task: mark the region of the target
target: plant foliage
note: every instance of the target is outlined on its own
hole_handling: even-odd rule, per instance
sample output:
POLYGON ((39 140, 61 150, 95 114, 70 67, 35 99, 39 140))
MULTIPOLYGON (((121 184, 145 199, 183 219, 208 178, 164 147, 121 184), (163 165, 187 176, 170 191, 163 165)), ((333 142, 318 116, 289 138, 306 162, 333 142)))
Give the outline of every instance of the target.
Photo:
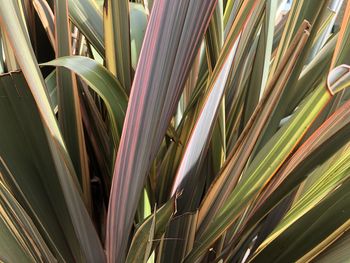
POLYGON ((350 1, 340 0, 180 0, 0 0, 0 262, 187 262, 344 262, 349 259, 350 201, 350 95, 350 1))

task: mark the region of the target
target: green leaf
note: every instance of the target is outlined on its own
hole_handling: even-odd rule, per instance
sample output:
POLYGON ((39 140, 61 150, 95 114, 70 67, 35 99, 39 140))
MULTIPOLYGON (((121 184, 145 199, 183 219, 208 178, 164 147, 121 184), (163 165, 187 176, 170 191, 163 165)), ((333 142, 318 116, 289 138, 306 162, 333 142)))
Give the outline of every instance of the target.
MULTIPOLYGON (((330 246, 324 249, 321 254, 315 256, 314 254, 311 256, 314 256, 314 260, 320 263, 335 262, 345 262, 349 259, 350 255, 350 238, 349 231, 348 229, 345 233, 341 233, 337 240, 330 244, 330 246)), ((304 257, 300 259, 303 261, 304 257)))
POLYGON ((348 64, 350 63, 349 56, 350 52, 350 48, 347 44, 350 38, 350 26, 348 22, 350 17, 350 4, 348 1, 346 7, 345 5, 344 15, 341 23, 341 30, 340 30, 338 39, 334 53, 331 66, 332 68, 339 65, 344 64, 348 64))
POLYGON ((93 0, 68 0, 69 14, 72 21, 79 29, 102 57, 106 56, 105 55, 104 38, 103 27, 103 21, 102 12, 98 8, 93 0))
MULTIPOLYGON (((324 165, 315 170, 316 167, 323 163, 328 159, 331 159, 326 164, 332 164, 334 159, 333 155, 350 140, 349 125, 350 119, 349 115, 350 107, 350 101, 344 105, 335 113, 301 146, 263 190, 255 201, 247 217, 248 218, 241 228, 240 234, 235 236, 235 241, 242 240, 242 236, 248 236, 262 219, 279 203, 287 196, 294 191, 297 186, 306 179, 308 181, 312 178, 309 183, 304 183, 302 189, 307 190, 307 186, 315 181, 319 176, 323 174, 323 170, 328 167, 324 165)), ((302 195, 303 190, 299 190, 298 195, 302 195)))
MULTIPOLYGON (((349 59, 350 53, 350 49, 347 44, 350 38, 350 26, 348 22, 350 18, 350 5, 348 1, 346 5, 344 9, 345 9, 341 24, 341 28, 339 32, 339 36, 337 42, 331 64, 331 68, 332 68, 341 64, 345 64, 350 63, 349 59)), ((324 114, 326 117, 334 112, 339 106, 343 96, 344 96, 344 92, 341 92, 334 98, 328 108, 326 109, 324 114)), ((320 116, 320 119, 325 118, 324 116, 320 116)))
POLYGON ((84 262, 87 258, 100 260, 104 258, 102 248, 81 198, 78 188, 73 167, 64 149, 56 138, 50 134, 42 121, 39 111, 24 77, 20 72, 0 76, 0 108, 0 122, 7 125, 1 130, 0 139, 0 154, 1 158, 0 171, 4 180, 16 198, 31 218, 56 258, 62 258, 67 261, 84 262), (17 149, 27 149, 22 151, 17 149))
MULTIPOLYGON (((282 127, 258 154, 246 171, 244 177, 240 180, 235 188, 221 207, 220 211, 212 220, 209 225, 199 237, 197 244, 185 260, 187 262, 192 262, 209 249, 212 243, 218 239, 228 227, 232 225, 237 218, 255 197, 267 182, 273 177, 277 170, 290 154, 315 118, 322 109, 333 96, 326 86, 325 80, 313 93, 308 96, 289 122, 289 123, 282 127)), ((329 80, 337 79, 340 75, 349 79, 350 75, 346 68, 338 68, 330 74, 329 80)), ((335 82, 329 81, 330 85, 330 90, 336 89, 340 83, 336 81, 335 82)))
MULTIPOLYGON (((314 43, 318 36, 318 33, 321 29, 324 23, 325 17, 321 15, 328 10, 328 2, 312 1, 299 1, 293 3, 290 15, 288 16, 288 20, 284 29, 283 35, 278 48, 276 57, 280 57, 285 51, 288 45, 290 45, 290 40, 293 36, 299 24, 305 19, 309 21, 311 26, 310 37, 301 55, 301 58, 294 70, 290 80, 288 81, 286 89, 276 109, 271 118, 270 122, 266 131, 261 138, 259 147, 256 149, 258 150, 270 139, 279 127, 281 119, 291 114, 295 107, 301 100, 296 99, 310 90, 305 88, 305 86, 295 85, 298 81, 303 68, 305 65, 308 55, 311 51, 314 43)), ((318 83, 309 83, 306 87, 316 87, 318 83)), ((326 64, 321 64, 327 67, 325 68, 326 73, 329 69, 326 64)), ((279 63, 275 58, 274 66, 279 63)), ((325 72, 321 75, 324 76, 325 72)))
POLYGON ((58 106, 57 89, 56 70, 53 70, 45 79, 45 83, 49 94, 51 107, 52 107, 53 112, 56 114, 58 110, 58 106))
POLYGON ((242 173, 246 167, 247 163, 252 156, 251 155, 262 131, 263 131, 269 119, 271 113, 275 108, 279 100, 292 71, 307 40, 309 33, 305 30, 308 26, 308 22, 304 22, 299 30, 290 48, 283 59, 283 63, 280 64, 275 77, 270 81, 262 99, 257 106, 252 116, 240 136, 234 147, 230 153, 217 180, 213 184, 206 195, 201 206, 199 214, 199 226, 198 235, 201 235, 203 231, 207 226, 213 216, 218 213, 219 209, 228 196, 236 186, 239 178, 242 176, 250 176, 242 173))
POLYGON ((189 213, 185 213, 176 217, 172 219, 167 229, 166 233, 162 239, 159 248, 159 252, 157 256, 158 261, 164 263, 176 263, 181 262, 190 251, 193 247, 195 239, 196 221, 198 217, 198 212, 191 212, 189 213))
MULTIPOLYGON (((200 173, 200 168, 204 160, 206 149, 211 137, 220 104, 225 90, 226 84, 234 59, 236 50, 238 43, 237 39, 240 33, 243 29, 244 21, 248 19, 246 15, 252 15, 252 10, 241 9, 231 31, 230 37, 226 40, 217 63, 209 81, 209 90, 205 100, 204 98, 205 103, 201 108, 195 127, 191 133, 191 135, 177 172, 172 189, 172 195, 178 190, 184 188, 180 185, 187 180, 189 180, 195 183, 200 173)), ((247 5, 247 8, 253 5, 255 1, 245 1, 244 4, 247 5)), ((189 184, 189 187, 184 187, 185 194, 193 190, 189 184)))
POLYGON ((267 84, 267 80, 270 66, 270 61, 272 49, 274 28, 275 23, 275 19, 277 8, 277 1, 268 0, 265 5, 265 12, 261 29, 254 59, 249 85, 247 88, 246 101, 244 105, 243 115, 244 126, 248 121, 258 103, 261 93, 262 95, 267 84))
POLYGON ((263 248, 267 246, 281 235, 282 235, 285 230, 315 206, 323 199, 338 187, 344 180, 348 178, 348 172, 350 171, 349 160, 349 145, 346 144, 342 149, 338 151, 336 155, 319 168, 313 172, 308 179, 314 177, 312 182, 307 185, 305 190, 292 206, 278 225, 266 240, 262 243, 260 247, 263 248))
MULTIPOLYGON (((206 99, 206 104, 202 107, 201 112, 196 122, 195 128, 192 132, 185 151, 184 153, 175 178, 172 189, 172 195, 178 190, 182 190, 181 184, 186 180, 190 180, 196 181, 196 175, 198 176, 199 172, 198 168, 204 160, 204 154, 206 154, 203 150, 208 145, 217 114, 218 109, 223 95, 225 86, 234 57, 235 51, 235 47, 232 47, 229 55, 215 83, 211 87, 206 99), (190 173, 192 170, 193 174, 190 173)), ((192 187, 188 187, 185 191, 192 191, 192 187)))
POLYGON ((56 66, 65 67, 71 70, 78 75, 102 98, 106 105, 110 118, 112 126, 112 133, 115 146, 117 148, 119 142, 124 120, 127 103, 127 97, 120 83, 107 69, 97 62, 89 58, 80 56, 71 56, 69 57, 62 57, 52 61, 42 64, 46 66, 56 66))
POLYGON ((41 112, 43 120, 46 124, 53 134, 57 135, 57 138, 62 142, 62 138, 60 134, 56 120, 50 108, 49 102, 47 98, 47 94, 43 78, 41 74, 33 51, 30 45, 30 42, 21 17, 17 16, 20 12, 17 3, 11 0, 7 6, 0 8, 1 15, 1 25, 3 30, 6 30, 6 33, 11 43, 12 47, 15 52, 16 58, 25 76, 29 86, 32 88, 31 90, 41 112))
POLYGON ((259 250, 249 262, 263 262, 267 260, 275 262, 295 261, 326 239, 336 230, 346 224, 345 230, 349 228, 348 220, 350 216, 348 206, 350 199, 350 182, 348 179, 334 191, 328 195, 325 199, 303 216, 286 230, 284 231, 282 235, 263 250, 259 250), (288 242, 287 246, 283 243, 288 242))
MULTIPOLYGON (((75 172, 65 146, 49 101, 48 96, 43 78, 41 74, 22 21, 16 0, 11 0, 5 5, 0 5, 0 22, 1 26, 6 32, 28 85, 23 80, 15 86, 22 87, 32 94, 36 105, 31 100, 32 106, 36 111, 32 112, 37 118, 40 124, 36 123, 42 129, 40 145, 46 148, 39 152, 47 157, 51 155, 51 164, 47 160, 43 162, 49 166, 45 172, 43 167, 39 168, 42 172, 40 177, 46 185, 57 185, 53 188, 62 190, 53 191, 56 195, 55 197, 62 202, 62 206, 57 209, 58 214, 66 213, 67 216, 62 223, 68 227, 64 230, 69 242, 74 242, 74 236, 76 236, 77 243, 81 248, 84 258, 94 261, 104 260, 104 254, 102 250, 101 245, 87 212, 83 204, 77 185, 75 172), (51 181, 47 174, 53 175, 55 180, 51 181)), ((7 138, 7 136, 11 136, 14 132, 8 131, 0 138, 9 141, 1 144, 13 143, 13 139, 7 138)), ((20 134, 19 136, 26 140, 31 141, 32 139, 20 134)), ((15 156, 6 160, 7 162, 11 159, 15 162, 15 156)), ((2 123, 10 123, 8 119, 2 123)), ((32 164, 32 168, 36 170, 36 166, 32 164)), ((17 172, 23 176, 23 171, 17 172)), ((8 87, 14 87, 13 83, 8 87)), ((6 154, 0 154, 2 156, 6 156, 6 154)), ((32 149, 29 145, 28 148, 32 149)))
POLYGON ((233 0, 227 0, 226 6, 224 12, 224 25, 225 27, 233 25, 232 24, 232 22, 235 18, 238 12, 238 11, 242 4, 244 0, 235 1, 233 0))
MULTIPOLYGON (((85 146, 85 141, 82 124, 82 119, 80 110, 76 76, 66 69, 58 68, 56 72, 58 95, 58 119, 61 131, 70 156, 83 191, 84 201, 89 211, 91 210, 90 176, 89 172, 87 152, 85 146)), ((56 51, 56 57, 68 56, 71 55, 71 34, 67 12, 68 8, 66 0, 54 0, 55 10, 55 25, 56 39, 55 43, 56 51)))
POLYGON ((129 93, 131 85, 131 62, 130 41, 129 1, 125 0, 114 1, 110 0, 106 0, 104 3, 104 20, 103 18, 104 26, 104 36, 106 64, 108 70, 112 72, 120 81, 126 92, 129 93))
POLYGON ((208 72, 204 56, 205 56, 204 47, 202 47, 198 54, 183 91, 183 96, 179 103, 184 107, 184 111, 182 115, 176 131, 179 136, 179 143, 173 142, 171 144, 162 158, 161 156, 161 163, 159 167, 159 176, 157 181, 156 190, 157 199, 159 203, 165 203, 171 191, 173 181, 175 176, 185 148, 184 145, 186 145, 190 135, 190 133, 194 126, 196 121, 196 118, 199 112, 201 102, 205 94, 208 77, 208 72), (196 80, 197 76, 201 79, 196 80))
POLYGON ((222 0, 219 0, 214 12, 213 16, 209 24, 208 31, 206 35, 206 40, 209 64, 212 72, 213 67, 214 68, 217 61, 219 57, 222 46, 224 41, 223 32, 223 21, 222 12, 223 14, 222 0))
POLYGON ((130 36, 131 42, 130 40, 131 50, 131 63, 132 67, 134 70, 136 69, 143 41, 146 32, 148 21, 148 16, 146 11, 144 7, 140 4, 129 2, 130 8, 130 36))
POLYGON ((17 70, 19 69, 19 66, 17 62, 12 48, 7 35, 6 34, 2 28, 1 33, 1 35, 4 57, 5 60, 3 60, 4 66, 4 72, 7 72, 17 70))
MULTIPOLYGON (((219 111, 217 120, 214 128, 212 137, 208 151, 207 157, 210 161, 210 165, 206 170, 209 175, 207 182, 210 182, 214 176, 218 173, 226 157, 226 145, 225 104, 224 99, 221 103, 219 111)), ((211 72, 214 67, 220 55, 220 52, 224 42, 223 35, 223 6, 222 0, 219 0, 213 15, 213 17, 209 25, 208 31, 206 35, 207 53, 209 60, 208 62, 211 72)), ((196 191, 200 192, 202 190, 200 188, 196 191)))
MULTIPOLYGON (((293 70, 282 95, 275 110, 271 114, 270 119, 264 133, 260 135, 259 143, 253 155, 254 157, 266 142, 267 143, 280 127, 280 123, 282 119, 292 113, 295 108, 291 108, 290 106, 285 106, 291 104, 294 106, 301 102, 296 100, 300 94, 306 94, 305 91, 310 91, 305 89, 305 86, 301 86, 295 85, 298 81, 303 69, 310 50, 312 50, 312 44, 317 37, 317 33, 322 26, 324 17, 320 15, 328 6, 328 2, 311 0, 313 1, 303 1, 305 0, 293 2, 293 3, 287 23, 284 29, 283 35, 273 62, 272 68, 270 72, 269 79, 273 78, 278 64, 282 63, 282 58, 292 43, 293 38, 297 33, 298 28, 305 20, 309 22, 310 26, 309 29, 310 35, 301 53, 298 61, 293 70), (298 90, 295 88, 301 88, 298 90)), ((316 87, 318 83, 310 83, 312 89, 316 87)), ((325 76, 329 70, 327 67, 321 77, 325 76)))
POLYGON ((317 19, 319 11, 322 6, 326 7, 327 2, 322 2, 314 0, 309 1, 301 0, 300 1, 296 1, 292 3, 291 9, 289 12, 288 19, 284 28, 281 40, 278 47, 270 73, 270 79, 274 74, 276 69, 282 58, 291 44, 291 42, 303 21, 306 20, 314 27, 314 21, 317 19))
POLYGON ((56 259, 51 252, 30 218, 4 184, 0 179, 0 204, 1 208, 0 213, 0 248, 1 260, 8 262, 14 262, 18 261, 25 262, 34 262, 32 261, 41 262, 51 262, 56 261, 56 259))
MULTIPOLYGON (((252 11, 251 18, 247 20, 241 35, 239 41, 235 57, 235 62, 228 81, 226 94, 225 98, 229 122, 230 120, 230 115, 234 115, 232 112, 233 108, 237 108, 237 98, 247 93, 247 82, 251 73, 252 66, 254 65, 254 58, 257 51, 258 38, 257 38, 264 14, 266 3, 266 1, 260 1, 256 5, 252 11)), ((238 109, 245 108, 244 104, 238 106, 238 109)), ((252 98, 252 102, 256 99, 252 98)))
POLYGON ((107 126, 100 111, 99 110, 89 88, 82 80, 78 82, 82 115, 84 126, 86 133, 90 135, 86 137, 86 141, 89 141, 92 147, 92 149, 96 158, 96 162, 99 169, 99 174, 101 179, 101 183, 103 184, 106 196, 108 196, 111 185, 111 179, 112 171, 111 171, 114 161, 114 156, 113 152, 114 150, 112 138, 110 138, 110 134, 108 132, 107 126))
MULTIPOLYGON (((312 49, 310 50, 306 64, 307 64, 316 56, 327 41, 330 34, 335 21, 337 15, 337 11, 332 10, 330 6, 326 9, 322 10, 322 12, 323 13, 319 14, 325 18, 321 18, 322 24, 318 30, 317 34, 314 39, 312 45, 312 49)), ((341 5, 338 1, 338 11, 339 13, 339 7, 340 9, 341 5)))
POLYGON ((154 249, 151 249, 155 247, 155 243, 159 240, 164 233, 167 226, 169 222, 176 212, 176 199, 172 198, 164 205, 158 209, 141 224, 137 229, 131 243, 126 262, 146 262, 150 253, 154 249), (152 248, 148 251, 147 247, 152 248))

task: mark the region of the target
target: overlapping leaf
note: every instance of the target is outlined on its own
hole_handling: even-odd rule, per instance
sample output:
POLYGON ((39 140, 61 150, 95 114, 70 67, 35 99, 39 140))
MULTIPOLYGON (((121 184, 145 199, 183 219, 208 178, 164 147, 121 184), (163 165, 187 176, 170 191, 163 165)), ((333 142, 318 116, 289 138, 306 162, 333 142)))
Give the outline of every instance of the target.
POLYGON ((216 1, 170 1, 158 1, 154 4, 133 83, 120 146, 118 152, 114 174, 111 193, 107 226, 107 248, 109 261, 113 262, 118 258, 125 258, 127 240, 145 177, 158 150, 182 91, 186 78, 194 59, 197 54, 200 43, 216 3, 216 1))
MULTIPOLYGON (((60 223, 66 226, 65 232, 70 242, 76 242, 75 248, 78 245, 83 253, 83 257, 92 260, 104 260, 104 254, 91 221, 81 199, 81 196, 76 183, 76 175, 73 168, 55 118, 49 102, 43 78, 40 71, 32 49, 29 44, 29 40, 24 28, 22 19, 19 15, 17 1, 9 1, 6 5, 0 4, 0 22, 3 29, 5 29, 13 48, 16 52, 16 57, 26 79, 28 87, 23 79, 21 83, 15 86, 29 89, 35 101, 38 112, 33 109, 31 113, 37 116, 37 120, 41 120, 41 140, 39 144, 46 148, 38 151, 37 154, 43 154, 46 158, 51 155, 51 164, 47 163, 49 171, 37 174, 47 185, 56 184, 55 190, 56 198, 62 202, 61 207, 55 206, 57 214, 62 214, 62 211, 68 211, 68 216, 60 223), (51 181, 47 174, 53 174, 54 180, 51 181)), ((4 152, 3 157, 9 158, 4 162, 15 161, 15 157, 10 158, 4 152)), ((1 138, 6 140, 6 136, 10 136, 14 133, 9 131, 1 138)), ((27 141, 33 141, 24 136, 18 135, 27 141)), ((7 145, 11 140, 9 139, 0 145, 7 145)), ((23 160, 32 162, 29 156, 23 160)), ((23 171, 17 174, 23 176, 23 171)), ((32 108, 35 108, 32 101, 32 108)), ((43 172, 45 169, 38 169, 43 172)), ((4 123, 9 123, 9 121, 4 121, 4 123)), ((34 165, 31 169, 35 169, 34 165)), ((13 84, 8 86, 13 87, 13 84)), ((80 253, 78 248, 77 253, 80 253)))
POLYGON ((95 92, 101 96, 105 103, 109 112, 112 125, 112 133, 115 145, 117 147, 119 143, 124 120, 127 103, 127 97, 120 83, 107 69, 97 62, 89 58, 80 56, 72 56, 70 57, 62 57, 50 62, 45 63, 42 65, 53 66, 59 66, 68 68, 77 74, 85 80, 95 92))

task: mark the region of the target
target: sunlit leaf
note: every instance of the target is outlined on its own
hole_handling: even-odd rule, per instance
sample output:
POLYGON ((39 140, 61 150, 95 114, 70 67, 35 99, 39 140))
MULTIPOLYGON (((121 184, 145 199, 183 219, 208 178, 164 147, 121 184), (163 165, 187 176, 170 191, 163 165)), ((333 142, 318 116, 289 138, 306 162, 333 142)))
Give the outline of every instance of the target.
POLYGON ((187 76, 200 46, 200 41, 208 25, 216 1, 184 1, 179 2, 169 1, 156 1, 153 7, 135 75, 132 88, 121 141, 115 167, 110 199, 107 226, 107 241, 106 246, 109 260, 113 262, 118 258, 125 258, 127 241, 129 233, 142 189, 145 177, 158 150, 180 96, 187 76), (123 199, 119 196, 123 190, 123 199))
POLYGON ((104 36, 106 63, 107 68, 116 76, 118 77, 122 85, 125 89, 127 93, 129 93, 131 84, 131 63, 130 40, 130 30, 129 0, 123 0, 115 1, 109 0, 104 1, 104 8, 103 12, 104 16, 104 36))
POLYGON ((98 8, 96 4, 93 0, 68 0, 69 14, 72 21, 81 31, 102 57, 105 57, 105 52, 103 32, 103 25, 102 12, 98 8))
MULTIPOLYGON (((282 162, 286 159, 292 150, 306 131, 311 122, 316 118, 318 114, 331 98, 333 89, 336 90, 339 86, 344 86, 336 80, 340 75, 349 80, 350 76, 347 68, 338 68, 330 74, 329 81, 332 84, 329 92, 325 82, 316 89, 303 103, 287 125, 283 126, 258 154, 246 171, 246 176, 244 180, 239 181, 236 187, 229 196, 219 212, 209 224, 208 228, 204 231, 198 240, 197 244, 187 258, 187 262, 191 262, 206 251, 215 240, 233 223, 235 219, 249 203, 252 199, 272 177, 280 166, 282 162)), ((346 82, 349 86, 350 82, 346 82)))

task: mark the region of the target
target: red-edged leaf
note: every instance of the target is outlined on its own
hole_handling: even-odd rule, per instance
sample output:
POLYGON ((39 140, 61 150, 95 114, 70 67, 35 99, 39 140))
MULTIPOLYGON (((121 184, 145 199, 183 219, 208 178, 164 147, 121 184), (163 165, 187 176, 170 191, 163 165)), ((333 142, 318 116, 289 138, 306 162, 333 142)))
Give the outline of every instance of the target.
POLYGON ((129 232, 131 228, 138 201, 143 187, 145 177, 158 150, 176 107, 189 71, 196 56, 204 34, 217 1, 213 0, 205 0, 163 1, 159 0, 154 3, 134 79, 119 149, 118 151, 111 191, 107 224, 107 235, 106 246, 109 262, 123 261, 125 258, 129 232))

